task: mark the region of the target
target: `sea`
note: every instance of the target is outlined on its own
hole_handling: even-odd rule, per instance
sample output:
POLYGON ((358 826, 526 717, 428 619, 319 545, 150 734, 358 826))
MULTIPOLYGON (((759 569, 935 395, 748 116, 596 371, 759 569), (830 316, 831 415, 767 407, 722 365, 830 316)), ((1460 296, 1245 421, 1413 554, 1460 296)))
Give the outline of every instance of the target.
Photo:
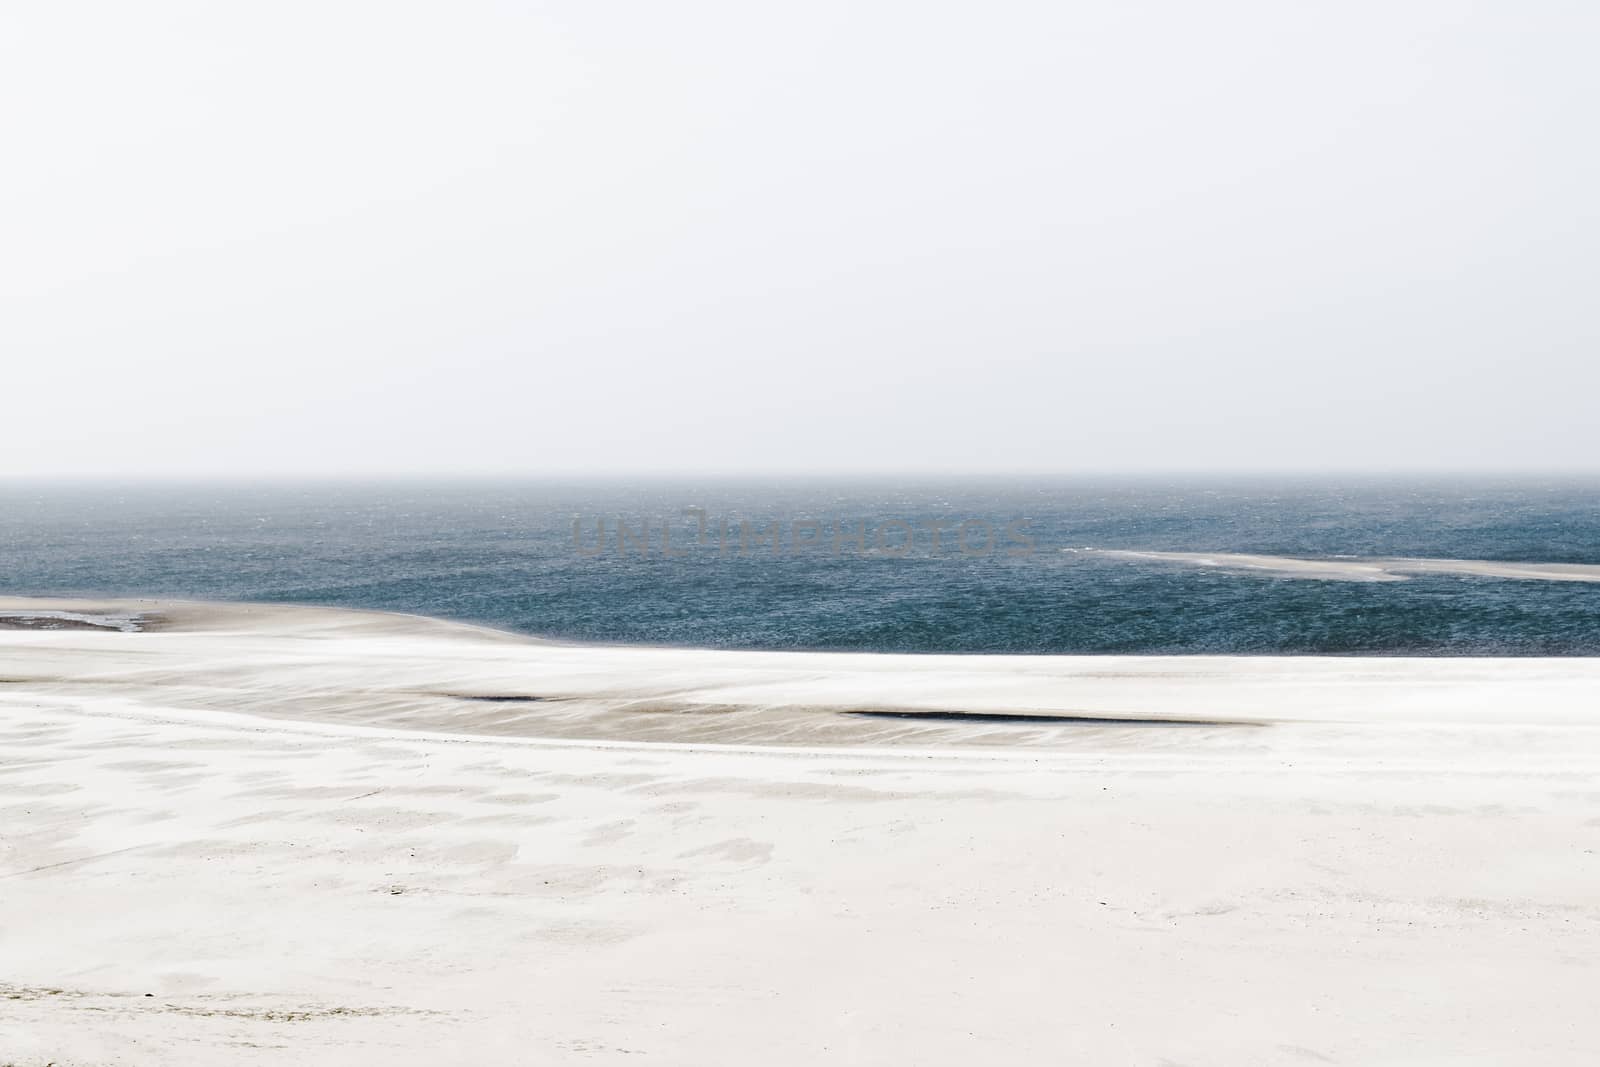
POLYGON ((336 483, 0 485, 0 594, 161 597, 313 604, 414 613, 575 641, 744 649, 813 649, 920 653, 1600 656, 1600 583, 1447 573, 1394 575, 1380 581, 1235 565, 1228 553, 1342 562, 1389 557, 1600 565, 1600 479, 1148 479, 593 480, 336 483))

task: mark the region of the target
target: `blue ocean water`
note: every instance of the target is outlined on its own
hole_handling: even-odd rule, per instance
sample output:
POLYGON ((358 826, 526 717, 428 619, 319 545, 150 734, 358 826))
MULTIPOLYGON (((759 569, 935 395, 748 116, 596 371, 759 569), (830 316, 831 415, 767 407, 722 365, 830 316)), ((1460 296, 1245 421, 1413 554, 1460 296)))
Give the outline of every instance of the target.
POLYGON ((569 639, 733 648, 1055 653, 1600 654, 1600 584, 1433 575, 1390 584, 1313 580, 1097 557, 1074 548, 1255 553, 1292 556, 1398 556, 1600 564, 1600 481, 1386 482, 1140 481, 529 483, 67 486, 0 486, 0 593, 157 596, 309 603, 413 612, 569 639))

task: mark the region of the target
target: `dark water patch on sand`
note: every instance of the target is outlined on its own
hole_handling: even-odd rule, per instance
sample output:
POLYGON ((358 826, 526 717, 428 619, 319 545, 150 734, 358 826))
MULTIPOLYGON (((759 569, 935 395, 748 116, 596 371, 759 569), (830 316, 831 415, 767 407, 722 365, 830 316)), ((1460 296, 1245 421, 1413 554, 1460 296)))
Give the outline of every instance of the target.
POLYGON ((45 631, 81 631, 130 633, 143 632, 155 628, 155 624, 164 621, 154 616, 143 614, 106 613, 47 610, 13 610, 0 612, 0 630, 45 631))
POLYGON ((845 711, 840 714, 858 717, 934 721, 945 721, 1015 725, 1052 725, 1150 727, 1218 727, 1261 726, 1266 724, 1252 721, 1150 718, 1125 718, 1093 715, 980 712, 944 710, 884 709, 857 709, 845 711))

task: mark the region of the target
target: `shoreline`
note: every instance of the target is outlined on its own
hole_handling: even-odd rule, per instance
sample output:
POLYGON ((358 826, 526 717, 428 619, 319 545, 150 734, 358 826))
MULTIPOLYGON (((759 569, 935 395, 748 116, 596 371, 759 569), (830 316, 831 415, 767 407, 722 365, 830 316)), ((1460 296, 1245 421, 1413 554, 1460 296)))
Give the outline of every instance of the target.
POLYGON ((1048 748, 1104 738, 1107 733, 1183 727, 1193 745, 1213 745, 1221 732, 1298 725, 1500 722, 1508 701, 1526 705, 1514 722, 1582 725, 1600 721, 1600 657, 1009 656, 745 651, 556 642, 421 616, 340 608, 149 599, 84 601, 0 597, 0 614, 53 613, 88 619, 159 618, 159 624, 138 634, 107 629, 0 629, 0 647, 16 665, 0 673, 13 695, 31 681, 57 697, 119 694, 128 700, 202 711, 224 705, 267 717, 389 726, 440 733, 650 742, 802 745, 976 745, 1048 748))

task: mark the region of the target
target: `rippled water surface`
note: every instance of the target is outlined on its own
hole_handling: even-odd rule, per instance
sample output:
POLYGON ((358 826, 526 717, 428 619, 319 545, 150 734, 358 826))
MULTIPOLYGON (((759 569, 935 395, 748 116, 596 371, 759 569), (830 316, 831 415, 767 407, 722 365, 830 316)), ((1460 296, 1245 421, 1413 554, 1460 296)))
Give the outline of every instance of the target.
POLYGON ((1528 654, 1600 654, 1600 583, 1421 573, 1381 582, 1307 576, 1080 550, 1252 554, 1301 558, 1394 557, 1600 564, 1600 484, 1567 481, 1283 484, 1145 480, 1140 482, 882 483, 504 484, 0 488, 0 591, 290 601, 414 612, 575 639, 724 647, 977 652, 1528 654))

